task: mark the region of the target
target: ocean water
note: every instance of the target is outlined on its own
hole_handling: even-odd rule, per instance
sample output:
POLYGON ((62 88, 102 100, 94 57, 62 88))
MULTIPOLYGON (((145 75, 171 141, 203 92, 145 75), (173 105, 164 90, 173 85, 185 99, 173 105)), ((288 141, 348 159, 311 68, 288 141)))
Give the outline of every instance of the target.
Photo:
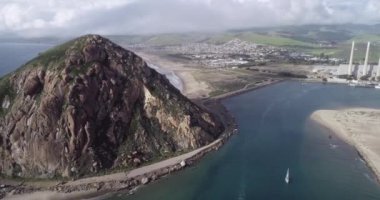
POLYGON ((355 149, 334 136, 329 140, 330 132, 309 120, 310 113, 319 109, 333 109, 349 107, 361 107, 380 108, 380 91, 374 89, 354 88, 343 85, 327 85, 316 83, 309 83, 305 84, 290 81, 263 88, 238 96, 227 99, 223 102, 235 117, 240 128, 239 134, 232 137, 228 143, 218 151, 209 154, 196 165, 140 188, 132 195, 117 193, 108 199, 115 200, 243 200, 364 200, 380 199, 380 186, 376 181, 374 175, 360 158, 355 149), (292 178, 291 184, 286 184, 284 179, 288 167, 292 178))
POLYGON ((0 43, 0 76, 2 76, 8 73, 13 71, 29 60, 33 58, 42 52, 53 46, 52 44, 34 43, 0 43))

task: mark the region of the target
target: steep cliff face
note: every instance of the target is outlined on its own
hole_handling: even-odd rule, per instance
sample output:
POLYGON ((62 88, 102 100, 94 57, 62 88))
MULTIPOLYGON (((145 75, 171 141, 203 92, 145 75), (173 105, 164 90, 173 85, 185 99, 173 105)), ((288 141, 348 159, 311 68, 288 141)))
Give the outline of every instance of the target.
POLYGON ((218 137, 223 128, 220 122, 213 116, 190 101, 171 85, 166 78, 148 67, 144 61, 133 53, 118 46, 106 39, 95 35, 88 35, 72 41, 45 52, 16 71, 0 79, 0 170, 2 174, 29 177, 77 176, 97 171, 101 169, 128 166, 137 166, 158 156, 165 156, 175 152, 193 149, 209 143, 218 137))

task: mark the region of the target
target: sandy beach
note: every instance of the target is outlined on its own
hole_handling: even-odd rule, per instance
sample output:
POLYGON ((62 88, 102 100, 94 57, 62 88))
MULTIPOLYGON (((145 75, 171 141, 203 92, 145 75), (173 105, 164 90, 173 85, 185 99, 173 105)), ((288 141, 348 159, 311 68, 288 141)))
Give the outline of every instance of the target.
POLYGON ((203 67, 197 66, 193 63, 185 61, 178 61, 172 58, 170 59, 164 56, 141 52, 136 53, 149 63, 160 69, 159 71, 164 71, 168 73, 172 73, 181 80, 181 92, 190 99, 203 99, 207 98, 218 99, 222 99, 240 94, 269 85, 280 82, 282 79, 278 77, 274 78, 250 75, 246 75, 250 73, 250 72, 246 70, 245 71, 228 69, 208 69, 203 67), (244 80, 243 76, 248 76, 247 79, 253 79, 250 81, 246 81, 243 85, 244 80), (218 95, 211 94, 218 91, 218 95), (241 84, 239 88, 233 85, 238 85, 241 84), (226 89, 229 87, 233 87, 233 89, 226 89))
POLYGON ((197 80, 193 75, 194 72, 199 71, 199 69, 184 66, 187 64, 179 62, 175 62, 168 59, 164 59, 164 58, 157 55, 144 53, 142 52, 138 52, 136 53, 149 63, 152 63, 158 67, 172 72, 181 79, 183 86, 181 92, 186 96, 191 99, 196 99, 201 98, 208 97, 212 89, 205 81, 197 80))
POLYGON ((376 175, 378 180, 380 180, 380 110, 376 109, 362 108, 349 108, 351 109, 333 110, 320 110, 316 111, 311 115, 311 119, 335 133, 339 137, 348 143, 354 146, 376 175))

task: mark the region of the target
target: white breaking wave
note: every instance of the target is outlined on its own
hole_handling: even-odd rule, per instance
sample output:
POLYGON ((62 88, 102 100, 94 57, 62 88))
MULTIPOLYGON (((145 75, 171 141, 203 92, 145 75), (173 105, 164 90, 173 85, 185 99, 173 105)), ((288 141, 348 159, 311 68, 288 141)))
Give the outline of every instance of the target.
POLYGON ((151 68, 155 70, 159 73, 163 75, 168 79, 170 83, 180 91, 183 92, 183 84, 181 79, 172 71, 171 71, 161 68, 158 66, 151 63, 147 63, 147 65, 151 68))

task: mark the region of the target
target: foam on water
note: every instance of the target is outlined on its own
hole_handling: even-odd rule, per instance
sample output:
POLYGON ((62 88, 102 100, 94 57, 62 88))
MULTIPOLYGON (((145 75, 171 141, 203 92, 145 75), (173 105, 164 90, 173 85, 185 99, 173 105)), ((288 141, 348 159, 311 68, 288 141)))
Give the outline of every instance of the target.
POLYGON ((170 83, 180 91, 182 92, 183 90, 183 84, 181 79, 172 71, 167 70, 160 67, 151 63, 147 63, 149 67, 155 70, 159 73, 163 75, 168 79, 170 83))

